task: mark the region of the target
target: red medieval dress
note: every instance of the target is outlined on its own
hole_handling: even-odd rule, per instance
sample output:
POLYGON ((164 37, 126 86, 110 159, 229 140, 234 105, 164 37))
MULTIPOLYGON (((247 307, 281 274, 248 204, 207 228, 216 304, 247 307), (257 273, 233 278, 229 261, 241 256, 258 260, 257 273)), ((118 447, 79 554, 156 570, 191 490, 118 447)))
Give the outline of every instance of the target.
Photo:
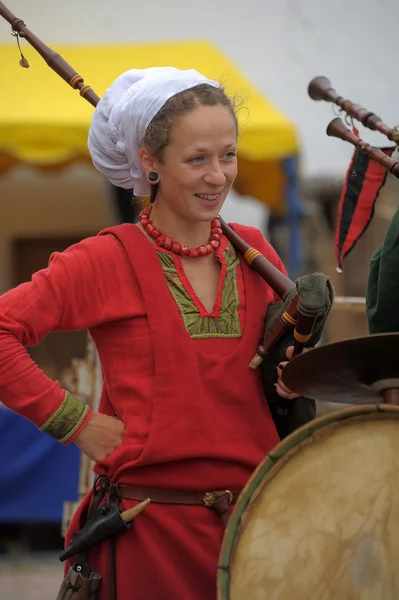
MULTIPOLYGON (((95 464, 95 472, 121 484, 168 490, 209 491, 216 489, 241 490, 266 453, 279 441, 262 388, 259 370, 252 371, 248 365, 263 336, 265 311, 268 304, 276 300, 274 292, 237 254, 225 237, 215 257, 221 264, 221 274, 214 310, 208 314, 187 280, 179 257, 152 244, 135 225, 125 224, 103 232, 51 257, 48 268, 35 274, 31 280, 0 297, 0 396, 11 409, 28 418, 51 435, 54 426, 65 444, 73 440, 89 417, 87 410, 76 416, 59 384, 48 379, 31 360, 24 347, 35 344, 51 331, 89 329, 98 350, 104 377, 100 411, 120 418, 126 427, 123 443, 106 459, 95 464), (71 424, 72 417, 75 426, 64 436, 71 424)), ((133 522, 131 529, 118 535, 116 549, 118 600, 211 600, 216 598, 217 562, 224 531, 220 515, 206 507, 151 503, 133 522)), ((285 273, 275 252, 257 229, 235 225, 236 232, 285 273)), ((105 541, 89 552, 88 561, 103 577, 101 600, 106 598, 109 542, 105 541)), ((67 544, 82 525, 89 501, 89 494, 76 513, 69 528, 67 544)), ((122 500, 123 511, 135 504, 132 500, 122 500)))

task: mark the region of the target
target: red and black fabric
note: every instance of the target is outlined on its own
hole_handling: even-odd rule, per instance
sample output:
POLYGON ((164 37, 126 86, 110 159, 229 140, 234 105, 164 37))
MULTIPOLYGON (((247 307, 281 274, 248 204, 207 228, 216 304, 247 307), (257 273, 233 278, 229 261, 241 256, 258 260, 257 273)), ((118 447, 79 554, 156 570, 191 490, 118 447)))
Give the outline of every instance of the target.
MULTIPOLYGON (((338 212, 338 217, 335 236, 335 250, 337 261, 337 270, 341 271, 344 259, 348 255, 367 228, 373 217, 375 203, 380 191, 385 183, 387 173, 386 169, 371 159, 368 155, 356 148, 346 175, 344 186, 340 198, 338 212)), ((387 156, 391 156, 396 147, 380 148, 387 156)))

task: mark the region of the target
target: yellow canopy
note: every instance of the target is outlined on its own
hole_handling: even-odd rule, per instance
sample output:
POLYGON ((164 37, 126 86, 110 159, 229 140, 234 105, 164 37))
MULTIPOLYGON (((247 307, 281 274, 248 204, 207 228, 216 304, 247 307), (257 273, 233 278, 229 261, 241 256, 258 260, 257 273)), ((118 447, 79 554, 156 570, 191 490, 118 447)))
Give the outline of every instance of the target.
MULTIPOLYGON (((107 46, 52 46, 84 79, 100 97, 117 76, 127 69, 154 66, 174 66, 181 69, 194 68, 211 78, 223 83, 228 93, 243 100, 243 108, 239 110, 240 132, 238 152, 240 163, 236 188, 240 193, 255 195, 270 205, 280 205, 284 176, 279 166, 282 159, 296 155, 298 151, 298 141, 294 126, 283 114, 269 103, 226 57, 210 43, 203 41, 174 43, 107 46)), ((0 173, 19 161, 43 167, 64 165, 76 160, 88 158, 87 135, 93 107, 51 70, 39 54, 28 44, 22 41, 22 49, 30 64, 29 70, 19 67, 19 53, 16 45, 0 45, 0 60, 2 80, 0 97, 0 173)))

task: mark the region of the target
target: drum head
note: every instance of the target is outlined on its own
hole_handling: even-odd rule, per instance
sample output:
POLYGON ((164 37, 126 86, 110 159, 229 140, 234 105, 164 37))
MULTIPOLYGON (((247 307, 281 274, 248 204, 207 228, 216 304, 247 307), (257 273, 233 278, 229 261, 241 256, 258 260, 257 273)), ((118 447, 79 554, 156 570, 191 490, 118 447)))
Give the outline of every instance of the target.
POLYGON ((399 599, 399 480, 398 474, 399 438, 399 406, 379 405, 352 407, 315 420, 292 434, 276 447, 259 467, 242 493, 232 515, 225 535, 218 568, 218 600, 393 600, 399 599))

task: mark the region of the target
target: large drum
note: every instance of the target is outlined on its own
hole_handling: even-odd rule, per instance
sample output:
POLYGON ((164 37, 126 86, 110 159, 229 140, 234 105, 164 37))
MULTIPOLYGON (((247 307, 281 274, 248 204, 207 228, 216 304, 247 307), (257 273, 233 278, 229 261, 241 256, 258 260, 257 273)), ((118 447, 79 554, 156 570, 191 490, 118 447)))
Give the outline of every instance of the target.
POLYGON ((352 407, 317 419, 293 433, 277 446, 259 467, 242 493, 232 515, 225 535, 218 567, 218 600, 396 600, 399 596, 399 407, 382 404, 352 407))

